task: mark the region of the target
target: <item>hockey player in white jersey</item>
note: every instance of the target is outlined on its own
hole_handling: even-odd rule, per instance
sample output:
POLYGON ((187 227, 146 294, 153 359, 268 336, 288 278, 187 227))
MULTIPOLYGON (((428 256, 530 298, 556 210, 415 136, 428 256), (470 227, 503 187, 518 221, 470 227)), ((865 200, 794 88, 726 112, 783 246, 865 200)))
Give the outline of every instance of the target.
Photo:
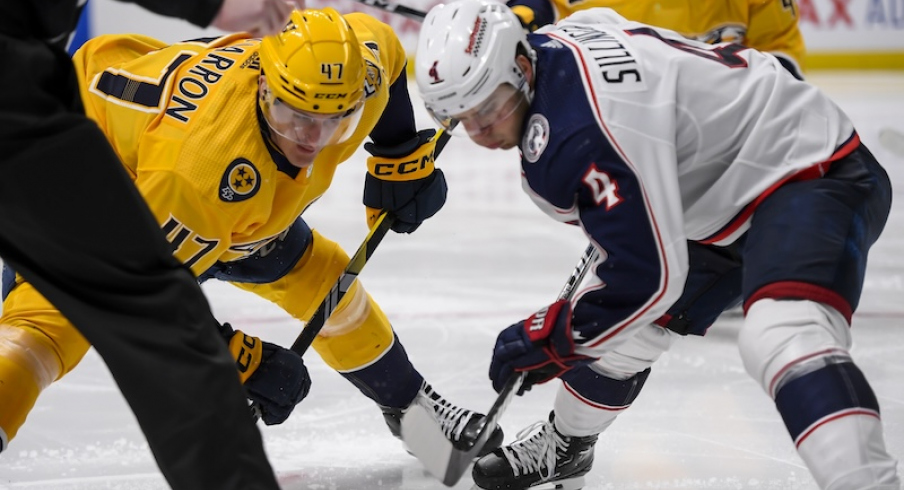
POLYGON ((886 451, 878 403, 870 385, 851 357, 851 319, 861 295, 868 250, 882 232, 890 209, 891 185, 885 172, 862 143, 848 117, 816 88, 791 76, 774 57, 736 44, 709 45, 687 40, 677 33, 626 20, 607 8, 582 11, 527 36, 509 7, 487 0, 458 0, 433 8, 425 19, 416 55, 416 80, 427 107, 438 122, 488 148, 520 148, 524 189, 553 219, 580 226, 600 252, 591 280, 573 301, 560 301, 503 330, 497 338, 489 373, 497 391, 514 372, 526 372, 526 387, 555 378, 562 380, 549 421, 537 424, 537 430, 477 461, 472 472, 476 485, 484 489, 524 489, 553 482, 561 489, 579 488, 591 467, 596 439, 638 395, 654 363, 680 333, 701 335, 724 309, 742 300, 746 317, 737 342, 745 368, 773 400, 798 451, 821 489, 900 489, 896 460, 886 451))

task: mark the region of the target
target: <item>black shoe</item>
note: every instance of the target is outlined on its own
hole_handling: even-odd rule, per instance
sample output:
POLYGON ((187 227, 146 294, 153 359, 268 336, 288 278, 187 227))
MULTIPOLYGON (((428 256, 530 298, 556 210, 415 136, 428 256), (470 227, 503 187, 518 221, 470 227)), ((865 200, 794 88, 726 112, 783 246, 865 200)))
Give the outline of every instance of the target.
MULTIPOLYGON (((440 427, 442 432, 457 450, 466 451, 472 447, 477 437, 477 431, 483 424, 485 415, 455 406, 431 388, 425 381, 412 404, 417 403, 433 409, 434 418, 440 427)), ((401 439, 401 417, 407 409, 381 407, 385 421, 394 437, 401 439)), ((497 426, 478 455, 479 457, 489 453, 500 446, 504 436, 501 428, 497 426)))
POLYGON ((522 430, 512 444, 499 448, 475 462, 472 471, 472 477, 477 487, 486 490, 521 490, 544 484, 550 485, 557 490, 580 490, 584 484, 584 475, 588 473, 592 467, 594 446, 599 436, 571 437, 563 435, 556 430, 553 422, 554 414, 550 413, 549 422, 538 422, 522 430))

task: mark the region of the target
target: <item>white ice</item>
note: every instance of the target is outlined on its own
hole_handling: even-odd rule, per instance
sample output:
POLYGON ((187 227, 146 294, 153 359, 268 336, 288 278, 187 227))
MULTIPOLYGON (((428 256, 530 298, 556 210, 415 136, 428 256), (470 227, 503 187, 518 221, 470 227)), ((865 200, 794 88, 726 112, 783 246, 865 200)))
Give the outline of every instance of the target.
MULTIPOLYGON (((442 395, 461 405, 485 412, 496 398, 486 374, 496 332, 555 299, 586 244, 579 230, 550 221, 520 192, 517 152, 491 152, 456 138, 438 161, 447 174, 451 192, 444 210, 412 235, 388 235, 360 278, 388 314, 415 365, 442 395)), ((811 490, 817 487, 796 452, 771 401, 743 371, 735 343, 739 318, 723 317, 704 338, 686 338, 660 360, 641 396, 598 441, 594 470, 587 477, 587 490, 658 489, 700 489, 811 490)), ((73 372, 46 390, 16 439, 0 458, 0 489, 68 490, 85 489, 166 489, 136 422, 97 354, 92 350, 73 372)), ((285 490, 436 489, 446 488, 429 476, 389 433, 376 406, 312 353, 305 357, 313 378, 313 391, 284 425, 261 428, 269 456, 285 490)), ((904 215, 899 190, 887 228, 872 251, 862 302, 853 322, 854 357, 878 394, 889 452, 904 459, 904 215)), ((829 93, 853 118, 863 140, 885 164, 895 183, 904 189, 904 161, 881 148, 877 140, 880 128, 904 129, 904 73, 814 73, 809 79, 829 93)), ((364 154, 359 152, 339 170, 334 187, 304 215, 309 222, 353 252, 367 231, 361 199, 364 154)), ((225 283, 204 285, 218 318, 268 340, 289 345, 303 325, 272 305, 225 283)), ((520 429, 547 416, 557 382, 538 387, 512 403, 501 421, 509 442, 520 429)), ((471 488, 468 472, 454 489, 471 488)))

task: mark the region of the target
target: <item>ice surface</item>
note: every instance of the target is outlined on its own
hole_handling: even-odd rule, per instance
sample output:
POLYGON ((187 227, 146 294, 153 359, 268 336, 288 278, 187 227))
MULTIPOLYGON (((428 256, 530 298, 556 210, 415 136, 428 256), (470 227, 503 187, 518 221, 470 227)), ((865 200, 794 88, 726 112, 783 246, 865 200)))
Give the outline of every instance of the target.
MULTIPOLYGON (((464 140, 452 140, 439 161, 448 176, 450 193, 446 208, 413 235, 388 235, 360 278, 388 314, 416 366, 442 395, 454 402, 484 412, 496 397, 485 374, 497 331, 555 299, 586 245, 580 231, 548 220, 521 192, 516 152, 487 152, 464 140)), ((643 394, 599 440, 594 468, 587 480, 587 490, 666 489, 698 489, 812 490, 816 487, 795 450, 772 403, 744 372, 734 343, 740 319, 725 317, 703 338, 686 338, 657 363, 643 394)), ((68 490, 107 489, 137 490, 166 488, 136 423, 95 351, 91 351, 77 369, 45 391, 21 432, 0 459, 0 489, 68 490)), ((261 428, 269 455, 285 490, 438 489, 447 488, 429 476, 387 431, 378 408, 312 353, 305 358, 314 380, 312 392, 284 425, 261 428)), ((853 321, 854 357, 877 391, 889 449, 898 459, 904 457, 904 265, 904 217, 900 190, 885 233, 872 251, 862 303, 853 321)), ((904 132, 904 73, 821 73, 809 77, 827 92, 853 117, 863 139, 888 169, 893 181, 904 188, 904 162, 879 146, 878 133, 885 127, 904 132)), ((340 169, 335 186, 305 214, 310 224, 353 251, 366 234, 364 210, 360 202, 364 154, 360 152, 340 169)), ((248 332, 288 346, 302 326, 273 305, 225 284, 204 285, 218 317, 248 332)), ((556 387, 549 383, 515 399, 501 420, 509 442, 521 428, 547 416, 556 387)), ((468 473, 454 488, 471 488, 468 473)))

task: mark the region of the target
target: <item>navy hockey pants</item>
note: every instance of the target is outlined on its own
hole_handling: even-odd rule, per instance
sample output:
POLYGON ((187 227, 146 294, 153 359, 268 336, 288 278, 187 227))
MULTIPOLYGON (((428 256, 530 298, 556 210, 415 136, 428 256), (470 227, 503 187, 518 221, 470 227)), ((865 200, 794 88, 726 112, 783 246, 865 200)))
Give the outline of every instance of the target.
POLYGON ((741 250, 744 265, 742 289, 745 307, 759 298, 788 299, 807 299, 828 304, 843 314, 849 321, 860 300, 869 249, 882 233, 890 211, 892 194, 890 181, 885 171, 865 146, 861 145, 848 156, 834 163, 823 178, 786 184, 761 203, 755 213, 741 250))
POLYGON ((884 228, 891 207, 891 184, 885 171, 863 144, 849 155, 834 163, 822 178, 785 184, 761 203, 753 216, 750 229, 740 240, 726 248, 689 242, 690 273, 683 295, 670 309, 666 318, 659 323, 679 333, 702 335, 724 310, 742 301, 747 305, 762 297, 777 299, 806 299, 825 303, 840 311, 849 321, 859 302, 865 274, 868 251, 884 228))

